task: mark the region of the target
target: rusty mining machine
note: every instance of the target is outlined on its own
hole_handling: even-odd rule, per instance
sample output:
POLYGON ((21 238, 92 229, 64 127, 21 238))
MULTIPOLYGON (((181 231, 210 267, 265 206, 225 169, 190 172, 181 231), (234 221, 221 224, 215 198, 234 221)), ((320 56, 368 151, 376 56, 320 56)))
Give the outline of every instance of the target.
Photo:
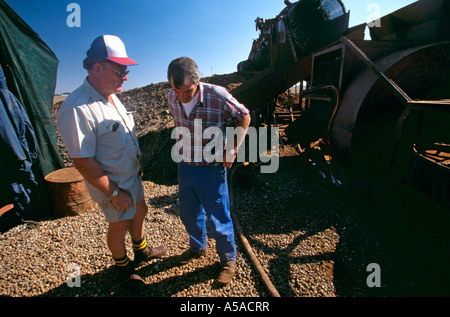
POLYGON ((260 111, 268 101, 298 83, 307 83, 300 91, 302 114, 284 130, 291 144, 297 144, 304 150, 318 140, 326 140, 333 180, 342 183, 362 179, 368 180, 394 177, 402 183, 407 184, 446 207, 450 207, 450 0, 421 0, 370 23, 349 27, 349 14, 341 0, 302 0, 294 3, 285 0, 286 7, 275 18, 266 20, 257 17, 255 23, 261 35, 253 43, 248 59, 236 65, 239 73, 248 75, 249 79, 233 91, 233 95, 258 115, 265 114, 274 115, 271 111, 260 111), (367 29, 370 33, 370 40, 365 37, 367 29))
POLYGON ((306 163, 317 160, 318 164, 305 164, 305 171, 311 171, 320 164, 328 170, 326 177, 317 177, 320 187, 348 206, 357 201, 354 214, 371 228, 407 272, 431 295, 449 295, 450 276, 448 269, 450 250, 447 237, 450 218, 450 0, 419 0, 371 23, 349 27, 349 14, 340 0, 303 0, 293 3, 285 0, 286 6, 276 18, 266 20, 256 19, 256 26, 260 31, 260 37, 254 41, 248 59, 238 64, 238 72, 250 78, 231 93, 252 111, 253 124, 277 125, 273 101, 279 95, 300 82, 300 115, 294 116, 283 132, 290 143, 299 147, 306 163), (364 35, 368 29, 370 40, 364 35))

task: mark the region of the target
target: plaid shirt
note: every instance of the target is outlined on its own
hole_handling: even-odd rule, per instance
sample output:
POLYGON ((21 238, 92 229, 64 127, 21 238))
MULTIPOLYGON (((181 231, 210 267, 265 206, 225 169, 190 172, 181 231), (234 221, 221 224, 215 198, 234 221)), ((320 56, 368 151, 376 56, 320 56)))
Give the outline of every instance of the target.
POLYGON ((194 106, 188 118, 186 115, 183 107, 172 89, 168 94, 168 102, 170 111, 174 119, 176 128, 183 128, 178 130, 178 141, 183 137, 190 137, 191 152, 190 159, 185 161, 194 165, 212 165, 206 161, 202 154, 199 158, 199 153, 203 153, 204 147, 214 139, 215 135, 208 134, 205 130, 209 127, 218 127, 222 132, 223 138, 222 147, 217 149, 216 155, 222 158, 226 137, 226 127, 231 124, 234 120, 240 121, 244 119, 249 112, 247 108, 238 102, 225 88, 207 83, 199 82, 199 94, 198 103, 194 106), (200 124, 201 122, 201 132, 199 128, 200 124), (187 131, 189 131, 189 135, 186 135, 187 131))

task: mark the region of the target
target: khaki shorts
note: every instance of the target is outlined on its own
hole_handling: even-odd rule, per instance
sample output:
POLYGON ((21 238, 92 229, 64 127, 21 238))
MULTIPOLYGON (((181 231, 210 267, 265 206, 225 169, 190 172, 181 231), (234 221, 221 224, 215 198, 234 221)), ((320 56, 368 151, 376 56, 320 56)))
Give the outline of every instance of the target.
POLYGON ((107 222, 117 222, 121 221, 130 220, 134 218, 136 211, 136 203, 144 200, 144 195, 142 183, 141 178, 137 175, 136 180, 130 188, 125 191, 131 196, 132 200, 132 204, 130 208, 125 211, 117 211, 114 206, 111 200, 104 201, 98 203, 102 211, 105 216, 107 222))

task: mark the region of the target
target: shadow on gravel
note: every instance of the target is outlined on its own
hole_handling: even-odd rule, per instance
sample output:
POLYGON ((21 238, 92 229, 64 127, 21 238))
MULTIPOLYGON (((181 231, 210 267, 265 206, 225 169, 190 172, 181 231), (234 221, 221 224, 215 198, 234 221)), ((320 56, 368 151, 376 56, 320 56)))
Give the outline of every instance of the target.
POLYGON ((171 214, 174 215, 179 215, 178 196, 178 192, 173 194, 160 196, 148 199, 147 201, 149 208, 150 206, 156 209, 159 208, 163 208, 165 213, 171 214))
MULTIPOLYGON (((420 291, 415 281, 411 278, 383 244, 378 241, 378 237, 371 228, 352 213, 353 206, 348 206, 332 195, 319 188, 320 181, 314 171, 310 171, 300 157, 280 157, 280 170, 275 174, 255 174, 251 182, 239 182, 235 187, 235 211, 243 228, 244 233, 253 249, 263 253, 270 258, 268 266, 270 278, 282 297, 298 296, 299 292, 307 296, 324 296, 319 294, 313 295, 304 290, 315 289, 307 284, 320 283, 315 276, 304 276, 292 272, 292 265, 313 263, 321 265, 321 274, 328 274, 332 276, 336 297, 421 296, 420 291), (304 240, 326 231, 336 232, 339 238, 334 251, 301 256, 293 256, 293 250, 298 249, 304 240), (367 279, 372 272, 367 269, 371 263, 377 263, 381 268, 381 287, 368 287, 367 279), (272 243, 268 245, 269 240, 257 238, 266 234, 273 237, 286 236, 293 233, 298 234, 289 245, 272 243)), ((354 199, 359 200, 361 193, 354 191, 354 199)))
MULTIPOLYGON (((189 288, 190 286, 199 284, 217 277, 220 269, 219 263, 217 262, 207 266, 201 267, 189 272, 167 278, 155 283, 148 284, 146 290, 147 296, 152 296, 169 297, 189 288)), ((154 271, 163 271, 168 270, 174 266, 176 266, 174 259, 167 259, 167 261, 163 261, 163 263, 156 263, 156 262, 137 271, 143 278, 153 274, 154 271)))
MULTIPOLYGON (((172 276, 154 283, 148 282, 144 291, 137 293, 128 291, 122 288, 117 279, 117 272, 115 268, 111 266, 95 274, 83 275, 80 278, 80 283, 78 288, 77 286, 69 287, 66 282, 60 286, 40 295, 39 297, 136 297, 144 296, 147 297, 171 297, 193 285, 199 284, 208 280, 213 280, 219 272, 220 266, 218 262, 206 266, 196 269, 190 272, 184 272, 179 275, 172 276)), ((169 257, 156 260, 137 269, 137 274, 145 280, 150 279, 152 275, 156 275, 171 269, 177 265, 174 257, 169 257)))

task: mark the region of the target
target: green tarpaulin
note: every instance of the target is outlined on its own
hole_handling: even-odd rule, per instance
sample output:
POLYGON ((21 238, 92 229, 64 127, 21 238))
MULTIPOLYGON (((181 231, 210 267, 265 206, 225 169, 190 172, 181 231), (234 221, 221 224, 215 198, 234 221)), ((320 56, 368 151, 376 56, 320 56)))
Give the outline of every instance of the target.
POLYGON ((9 90, 17 97, 24 107, 34 128, 38 145, 40 169, 44 176, 57 169, 65 166, 59 154, 57 147, 56 129, 52 119, 53 98, 55 89, 58 60, 54 53, 21 17, 4 1, 0 0, 0 57, 7 82, 9 90))

